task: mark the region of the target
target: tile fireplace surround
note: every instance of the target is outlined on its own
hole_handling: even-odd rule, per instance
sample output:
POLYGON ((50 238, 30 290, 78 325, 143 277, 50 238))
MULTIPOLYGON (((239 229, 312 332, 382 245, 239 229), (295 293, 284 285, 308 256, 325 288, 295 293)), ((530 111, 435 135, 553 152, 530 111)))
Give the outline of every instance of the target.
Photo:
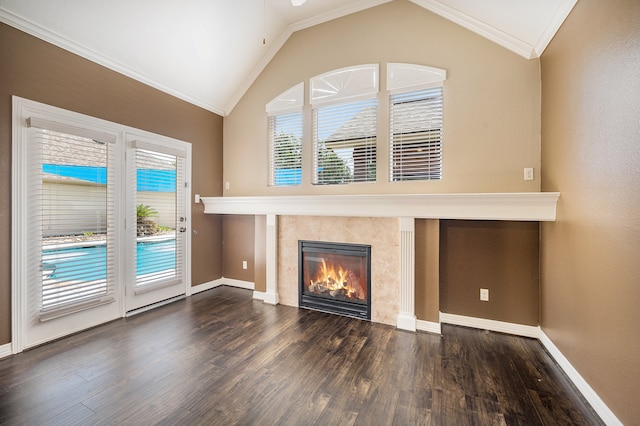
POLYGON ((278 303, 289 306, 298 306, 298 240, 339 242, 340 243, 367 244, 372 246, 371 253, 371 321, 386 324, 395 325, 399 310, 400 276, 400 243, 399 220, 394 218, 328 217, 312 216, 279 216, 278 225, 279 230, 278 245, 278 303))
POLYGON ((266 303, 298 306, 298 240, 327 241, 372 245, 371 283, 372 287, 372 321, 396 326, 400 329, 416 331, 415 300, 415 250, 414 229, 415 219, 449 219, 535 221, 554 221, 559 193, 530 192, 526 193, 419 194, 283 196, 229 197, 201 197, 207 214, 221 214, 265 215, 267 219, 266 234, 266 274, 267 290, 264 299, 266 303))

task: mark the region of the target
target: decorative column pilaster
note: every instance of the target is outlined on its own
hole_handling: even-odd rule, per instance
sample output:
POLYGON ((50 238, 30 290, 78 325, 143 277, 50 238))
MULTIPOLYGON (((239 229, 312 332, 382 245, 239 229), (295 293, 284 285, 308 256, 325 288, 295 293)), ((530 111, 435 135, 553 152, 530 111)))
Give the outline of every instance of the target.
POLYGON ((266 303, 274 305, 278 304, 277 282, 278 260, 278 226, 277 215, 269 214, 266 217, 266 233, 265 246, 266 268, 266 291, 264 301, 266 303))
POLYGON ((415 219, 412 217, 400 217, 400 233, 401 237, 400 246, 400 310, 397 319, 397 328, 409 331, 416 331, 415 300, 415 219))

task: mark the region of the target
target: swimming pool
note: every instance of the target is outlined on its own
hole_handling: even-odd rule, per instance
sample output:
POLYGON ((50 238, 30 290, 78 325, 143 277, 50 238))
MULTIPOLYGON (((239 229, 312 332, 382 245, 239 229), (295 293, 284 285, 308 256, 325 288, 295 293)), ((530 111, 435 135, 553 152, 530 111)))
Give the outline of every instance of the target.
MULTIPOLYGON (((101 280, 106 280, 106 273, 107 253, 105 244, 84 247, 60 248, 43 250, 42 261, 43 276, 46 280, 83 282, 101 280)), ((166 239, 159 241, 139 241, 136 246, 136 275, 138 276, 176 269, 176 258, 175 239, 166 239)))

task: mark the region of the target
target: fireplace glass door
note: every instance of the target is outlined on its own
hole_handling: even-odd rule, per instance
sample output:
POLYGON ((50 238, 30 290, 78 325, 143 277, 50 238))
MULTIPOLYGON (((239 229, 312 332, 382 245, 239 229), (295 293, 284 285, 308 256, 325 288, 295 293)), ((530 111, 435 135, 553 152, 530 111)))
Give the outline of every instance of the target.
POLYGON ((306 241, 299 241, 299 306, 363 319, 371 320, 370 280, 370 264, 371 246, 367 245, 306 241))

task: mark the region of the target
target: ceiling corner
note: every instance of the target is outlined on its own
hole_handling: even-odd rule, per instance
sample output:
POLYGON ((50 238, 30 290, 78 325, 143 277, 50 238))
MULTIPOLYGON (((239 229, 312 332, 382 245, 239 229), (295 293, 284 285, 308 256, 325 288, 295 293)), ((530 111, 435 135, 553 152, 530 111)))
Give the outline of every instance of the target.
POLYGON ((575 5, 578 0, 561 0, 552 3, 553 8, 541 3, 536 5, 542 12, 546 19, 542 22, 543 26, 537 26, 525 34, 513 35, 518 31, 509 31, 514 29, 513 24, 529 22, 528 8, 517 4, 511 5, 516 13, 505 14, 497 0, 489 0, 482 4, 485 9, 484 19, 477 17, 479 11, 468 8, 467 12, 462 11, 460 2, 448 0, 409 0, 412 2, 493 42, 527 59, 533 59, 540 56, 575 5), (512 20, 508 24, 505 19, 512 20))
POLYGON ((557 8, 548 22, 546 27, 535 44, 534 50, 536 57, 540 57, 543 53, 570 13, 572 11, 578 0, 564 0, 559 2, 558 3, 557 8))

